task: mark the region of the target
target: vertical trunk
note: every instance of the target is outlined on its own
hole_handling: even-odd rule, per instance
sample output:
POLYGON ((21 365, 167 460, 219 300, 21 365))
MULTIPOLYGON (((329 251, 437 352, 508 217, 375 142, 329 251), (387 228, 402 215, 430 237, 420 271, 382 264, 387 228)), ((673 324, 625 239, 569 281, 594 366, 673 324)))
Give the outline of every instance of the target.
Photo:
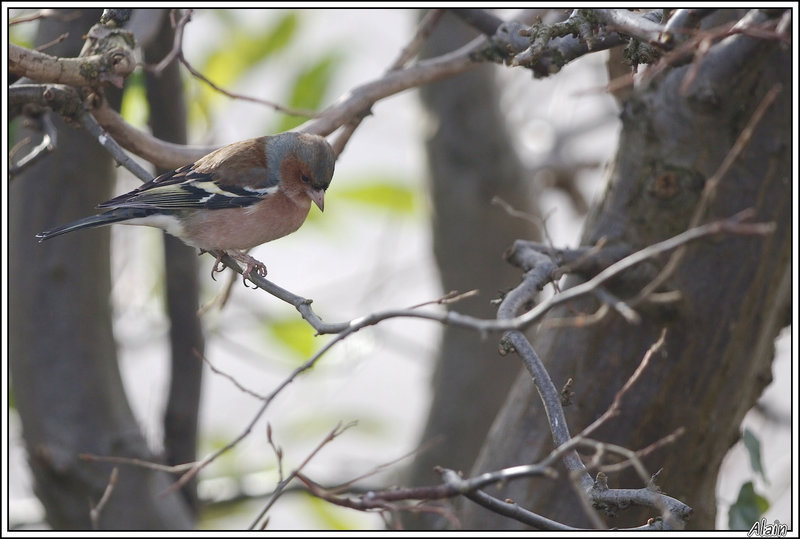
MULTIPOLYGON (((200 321, 197 316, 199 301, 197 251, 172 236, 164 234, 166 286, 166 304, 170 326, 171 369, 169 394, 164 417, 164 460, 171 465, 193 462, 196 458, 197 434, 203 364, 198 354, 203 354, 204 342, 200 321)), ((157 75, 145 71, 145 77, 152 133, 159 139, 174 143, 187 144, 186 109, 179 62, 174 61, 157 75)), ((173 48, 174 36, 167 10, 159 10, 159 28, 152 41, 144 49, 145 62, 157 65, 173 48)), ((196 514, 198 507, 196 479, 186 484, 182 490, 189 505, 196 514)))
MULTIPOLYGON (((36 491, 45 508, 48 522, 54 529, 89 529, 93 525, 89 515, 89 503, 99 502, 108 482, 112 466, 83 460, 78 456, 83 453, 153 459, 126 399, 116 359, 115 345, 111 329, 109 246, 109 228, 84 231, 37 244, 35 233, 90 213, 94 204, 110 197, 114 170, 111 159, 94 139, 53 117, 59 133, 57 150, 13 180, 10 186, 9 289, 9 355, 15 403, 21 418, 36 491)), ((179 495, 163 494, 170 483, 166 475, 141 468, 121 467, 116 486, 98 520, 101 529, 170 529, 191 527, 191 520, 179 495)), ((80 17, 63 23, 59 18, 42 19, 36 43, 47 43, 67 31, 68 38, 47 51, 53 55, 76 56, 81 48, 81 37, 100 16, 100 10, 79 10, 80 17)), ((29 133, 37 141, 39 133, 29 133)))
MULTIPOLYGON (((499 93, 494 80, 494 66, 486 65, 454 78, 421 88, 420 92, 434 129, 426 142, 432 195, 434 249, 444 292, 479 289, 479 296, 456 303, 453 309, 481 317, 493 317, 497 308, 489 302, 516 282, 516 271, 502 263, 502 253, 514 237, 531 237, 531 227, 521 220, 509 216, 491 201, 496 195, 521 210, 530 211, 530 190, 525 171, 516 154, 499 107, 499 93)), ((437 465, 468 471, 471 467, 489 428, 520 366, 498 355, 496 343, 473 332, 445 327, 433 382, 433 400, 422 442, 438 442, 415 459, 408 482, 415 485, 430 484, 439 480, 433 469, 437 465)), ((448 13, 444 15, 426 44, 424 55, 433 56, 454 49, 475 36, 472 30, 448 13)), ((412 516, 404 523, 410 527, 437 527, 445 523, 434 516, 412 516)))

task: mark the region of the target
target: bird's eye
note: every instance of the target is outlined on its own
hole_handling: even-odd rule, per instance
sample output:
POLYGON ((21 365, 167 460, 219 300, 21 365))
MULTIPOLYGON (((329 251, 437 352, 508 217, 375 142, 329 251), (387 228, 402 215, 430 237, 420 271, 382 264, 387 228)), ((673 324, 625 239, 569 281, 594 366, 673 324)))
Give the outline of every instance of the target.
POLYGON ((305 183, 309 184, 311 183, 311 179, 307 176, 305 174, 301 174, 302 181, 305 183))

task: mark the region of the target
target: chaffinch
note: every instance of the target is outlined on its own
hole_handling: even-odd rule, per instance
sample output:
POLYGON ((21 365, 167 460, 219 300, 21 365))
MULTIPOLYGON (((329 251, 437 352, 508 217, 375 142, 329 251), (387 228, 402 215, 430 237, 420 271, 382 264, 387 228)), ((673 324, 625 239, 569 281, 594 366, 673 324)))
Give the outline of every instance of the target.
POLYGON ((332 179, 335 161, 334 151, 324 137, 310 134, 288 132, 241 141, 223 147, 190 164, 159 176, 130 192, 97 205, 107 211, 37 234, 40 242, 75 230, 115 223, 152 226, 162 229, 201 251, 216 251, 217 257, 212 274, 219 270, 220 260, 226 254, 246 265, 243 275, 246 279, 254 268, 261 277, 266 275, 266 266, 242 251, 287 235, 297 230, 305 220, 313 200, 322 212, 324 208, 324 194, 332 179))

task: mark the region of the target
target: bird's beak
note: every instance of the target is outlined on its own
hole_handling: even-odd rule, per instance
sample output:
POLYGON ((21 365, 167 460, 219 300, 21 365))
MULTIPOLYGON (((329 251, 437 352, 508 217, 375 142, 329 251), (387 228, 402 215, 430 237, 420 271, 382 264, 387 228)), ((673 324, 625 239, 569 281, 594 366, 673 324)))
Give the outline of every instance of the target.
POLYGON ((313 202, 317 205, 320 211, 324 211, 324 195, 325 191, 322 189, 309 189, 308 193, 313 202))

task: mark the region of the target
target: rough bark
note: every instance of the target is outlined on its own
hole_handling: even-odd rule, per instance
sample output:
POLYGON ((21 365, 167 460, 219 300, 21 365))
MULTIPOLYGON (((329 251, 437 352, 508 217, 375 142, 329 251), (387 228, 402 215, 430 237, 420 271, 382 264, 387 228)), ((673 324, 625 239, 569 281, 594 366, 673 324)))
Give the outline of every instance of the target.
MULTIPOLYGON (((752 139, 723 179, 702 221, 728 217, 747 208, 755 208, 757 221, 775 221, 777 231, 768 237, 726 236, 692 244, 664 289, 680 292, 680 301, 667 305, 640 304, 642 323, 634 328, 613 314, 593 326, 541 329, 534 343, 557 387, 574 378, 574 404, 565 410, 574 435, 604 412, 663 328, 667 329, 666 347, 622 401, 623 412, 594 434, 598 439, 638 450, 682 427, 686 432, 679 440, 652 453, 644 460, 651 473, 663 468, 656 481, 663 491, 694 508, 690 528, 713 529, 716 509, 715 488, 720 462, 739 435, 740 422, 771 379, 774 339, 786 322, 791 300, 791 56, 774 42, 737 35, 713 46, 687 96, 678 90, 690 65, 674 68, 632 97, 625 105, 619 151, 609 173, 609 189, 586 223, 581 244, 592 245, 605 236, 610 244, 641 248, 686 229, 707 179, 714 174, 766 93, 779 82, 783 91, 758 125, 752 139)), ((473 473, 536 461, 553 448, 539 399, 527 374, 518 379, 492 429, 473 473)), ((556 482, 518 481, 493 492, 552 519, 582 527, 590 524, 566 478, 556 482)), ((522 528, 519 524, 470 504, 461 515, 465 528, 522 528)), ((664 262, 664 258, 639 271, 630 273, 609 289, 619 297, 631 298, 664 262)), ((608 521, 610 526, 642 525, 653 512, 631 509, 608 521)), ((550 317, 565 317, 596 310, 596 301, 586 299, 552 313, 550 317)), ((609 477, 609 487, 643 487, 634 475, 625 473, 609 477)))
MULTIPOLYGON (((127 402, 118 367, 111 323, 110 297, 109 228, 84 231, 38 245, 35 233, 90 213, 94 204, 110 197, 115 169, 106 152, 90 136, 53 118, 59 133, 56 151, 15 178, 10 186, 9 296, 9 350, 14 399, 19 413, 34 480, 34 490, 45 507, 48 524, 55 529, 92 529, 88 505, 99 502, 107 485, 112 465, 82 460, 80 454, 112 455, 154 460, 127 402)), ((192 527, 192 521, 179 495, 164 493, 171 481, 165 474, 139 468, 121 467, 116 485, 96 524, 101 529, 176 529, 192 527)), ((99 19, 100 10, 78 10, 80 17, 63 24, 60 17, 41 20, 37 43, 49 42, 66 31, 69 38, 49 49, 50 54, 76 56, 88 27, 99 19)), ((38 140, 38 132, 20 133, 38 140)))

